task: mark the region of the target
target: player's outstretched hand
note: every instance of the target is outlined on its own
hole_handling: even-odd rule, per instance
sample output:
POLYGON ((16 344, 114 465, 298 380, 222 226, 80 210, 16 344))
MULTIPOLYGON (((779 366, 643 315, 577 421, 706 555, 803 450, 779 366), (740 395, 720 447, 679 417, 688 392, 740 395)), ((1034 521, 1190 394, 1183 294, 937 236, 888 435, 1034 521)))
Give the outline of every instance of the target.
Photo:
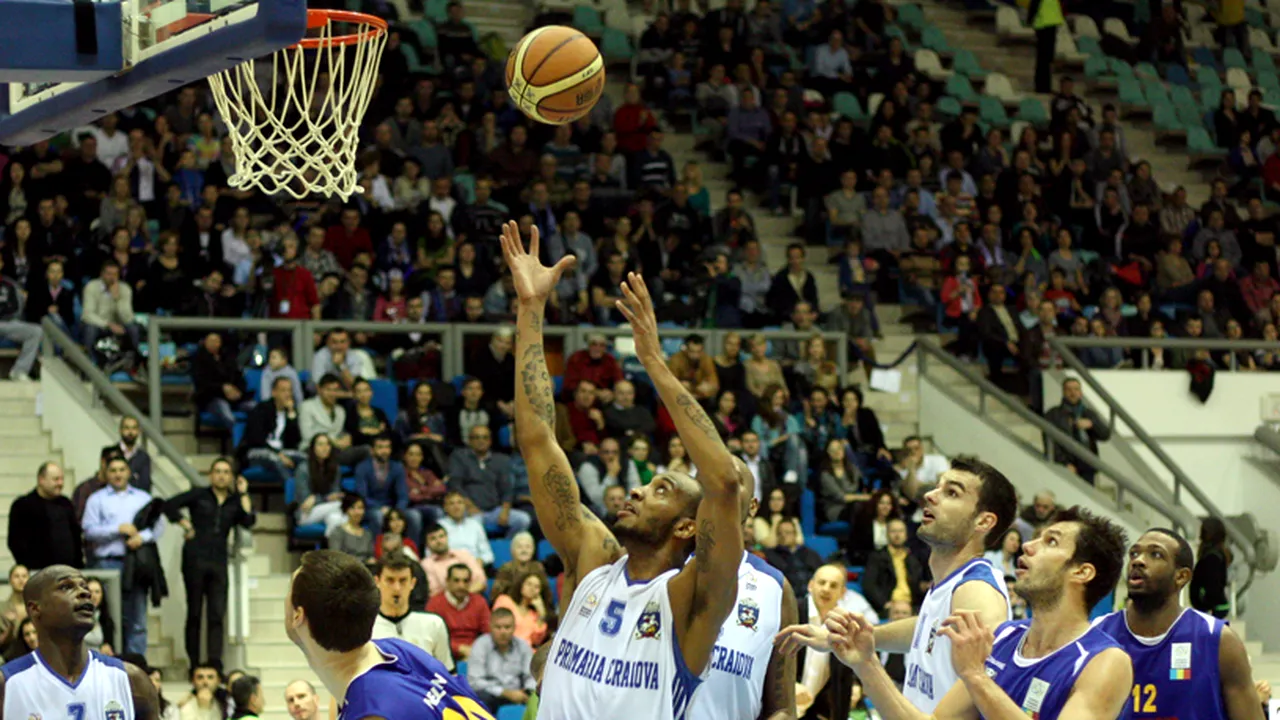
POLYGON ((961 679, 985 673, 985 661, 990 656, 994 641, 994 632, 984 625, 977 612, 961 610, 950 616, 942 623, 939 634, 949 638, 952 644, 951 653, 953 669, 961 679))
POLYGON ((837 607, 828 614, 825 625, 830 635, 830 643, 832 651, 838 659, 847 666, 856 670, 858 666, 875 658, 874 626, 862 615, 837 607))
POLYGON ((656 317, 652 300, 643 278, 639 273, 631 272, 621 284, 620 288, 624 299, 616 301, 616 307, 625 317, 632 327, 637 356, 643 362, 662 361, 661 343, 658 333, 656 317))
POLYGON ((823 625, 797 624, 782 629, 775 638, 775 646, 786 656, 795 656, 803 647, 823 652, 830 652, 829 633, 823 625))
POLYGON ((576 257, 571 254, 562 258, 552 267, 543 266, 539 260, 540 238, 536 225, 531 230, 530 248, 526 251, 516 221, 509 221, 503 226, 500 238, 504 257, 512 273, 514 287, 520 301, 544 301, 551 295, 562 274, 576 265, 576 257))

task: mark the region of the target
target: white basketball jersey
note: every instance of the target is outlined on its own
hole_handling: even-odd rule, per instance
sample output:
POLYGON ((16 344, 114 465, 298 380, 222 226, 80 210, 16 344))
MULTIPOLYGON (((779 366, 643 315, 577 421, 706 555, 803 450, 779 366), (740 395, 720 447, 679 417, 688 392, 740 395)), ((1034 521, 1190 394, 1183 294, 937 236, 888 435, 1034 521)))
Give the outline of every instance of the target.
POLYGON ((773 641, 780 629, 780 616, 783 593, 783 577, 780 572, 756 556, 746 553, 739 570, 737 603, 734 611, 725 621, 714 649, 707 679, 695 694, 689 714, 690 720, 754 720, 760 715, 763 688, 773 649, 773 641))
POLYGON ((614 563, 595 569, 581 580, 562 618, 546 664, 538 713, 539 720, 583 720, 587 718, 626 718, 630 720, 684 720, 693 694, 702 679, 687 668, 678 645, 668 593, 668 583, 680 570, 672 569, 651 580, 631 582, 626 574, 627 560, 625 556, 614 563))
MULTIPOLYGON (((934 583, 922 602, 911 646, 904 661, 906 670, 903 694, 916 708, 925 713, 932 713, 939 701, 958 680, 952 664, 950 639, 938 633, 943 621, 952 614, 952 598, 957 587, 970 582, 985 582, 996 588, 1008 603, 1008 591, 1003 578, 988 559, 979 557, 971 560, 944 579, 934 583)), ((1013 619, 1010 610, 1006 620, 1013 619)))
POLYGON ((131 685, 122 660, 91 651, 89 660, 80 678, 73 684, 50 670, 36 650, 0 667, 4 680, 3 717, 24 720, 43 718, 53 720, 134 720, 135 716, 131 685))

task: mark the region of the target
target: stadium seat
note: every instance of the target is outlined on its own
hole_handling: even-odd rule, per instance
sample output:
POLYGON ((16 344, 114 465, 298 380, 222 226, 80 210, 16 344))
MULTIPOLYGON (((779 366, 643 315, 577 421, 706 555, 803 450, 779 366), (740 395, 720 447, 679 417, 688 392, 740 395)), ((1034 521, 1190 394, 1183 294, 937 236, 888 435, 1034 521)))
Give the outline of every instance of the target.
POLYGON ((939 98, 937 105, 938 112, 945 118, 953 119, 961 115, 962 109, 960 102, 955 98, 948 95, 945 95, 939 98))
POLYGON ((817 532, 820 535, 837 538, 847 537, 851 531, 851 527, 849 523, 844 521, 832 521, 824 524, 818 527, 817 532))
POLYGON ((1003 129, 1007 129, 1010 124, 1010 121, 1002 102, 998 99, 989 95, 985 95, 979 98, 979 113, 981 121, 991 126, 1003 129))
POLYGON ((1132 78, 1118 78, 1118 94, 1119 100, 1122 104, 1145 108, 1151 106, 1143 93, 1142 88, 1138 81, 1132 78))
POLYGON ((537 549, 537 558, 539 561, 543 561, 555 554, 555 550, 549 540, 543 539, 538 542, 537 549))
POLYGON ((974 54, 968 50, 958 50, 953 58, 952 71, 962 74, 971 80, 982 80, 989 74, 980 65, 974 54))
POLYGON ((635 54, 630 39, 625 32, 611 27, 604 27, 601 38, 600 51, 607 62, 630 62, 635 54))
POLYGON ((522 720, 525 710, 525 705, 506 705, 499 708, 496 716, 496 720, 522 720))
POLYGON ((603 33, 604 27, 600 13, 592 7, 588 5, 579 4, 575 6, 573 16, 573 26, 589 36, 598 37, 603 33))
POLYGON ((462 677, 466 677, 468 665, 467 661, 463 660, 456 661, 455 670, 456 676, 462 677))
POLYGON ((1252 58, 1254 70, 1270 69, 1274 71, 1274 63, 1272 55, 1278 51, 1268 30, 1256 28, 1251 28, 1249 32, 1250 45, 1253 50, 1252 58))
POLYGON ((1203 65, 1197 68, 1196 83, 1202 95, 1206 94, 1211 95, 1215 98, 1220 95, 1222 85, 1222 81, 1217 71, 1212 67, 1203 65))
POLYGON ((1098 80, 1111 75, 1110 69, 1110 65, 1104 56, 1096 55, 1089 55, 1084 62, 1084 73, 1086 78, 1093 80, 1098 80))
POLYGON ((257 399, 259 395, 263 370, 260 368, 248 368, 244 370, 244 378, 246 393, 247 396, 257 399))
POLYGON ((957 74, 948 79, 945 88, 945 93, 955 98, 960 102, 967 104, 976 104, 978 99, 978 95, 967 78, 962 75, 957 74))
POLYGON ((1207 129, 1201 126, 1187 128, 1187 148, 1190 153, 1195 154, 1220 154, 1221 150, 1216 145, 1213 141, 1207 129))
POLYGON ((935 51, 940 55, 946 55, 950 56, 954 51, 945 36, 939 28, 932 26, 928 26, 923 29, 921 39, 923 46, 935 51))
POLYGON ((1232 67, 1227 69, 1226 76, 1226 84, 1231 88, 1236 91, 1237 95, 1247 95, 1247 92, 1253 87, 1253 83, 1249 76, 1248 72, 1244 69, 1236 67, 1232 67))
POLYGON ((494 556, 493 565, 496 568, 500 568, 512 559, 511 550, 511 541, 505 538, 490 540, 490 546, 494 556))
POLYGON ((1055 46, 1055 59, 1059 61, 1073 63, 1080 63, 1090 56, 1080 51, 1074 38, 1065 25, 1060 25, 1058 31, 1055 46))
POLYGON ((1072 19, 1078 43, 1080 38, 1085 37, 1096 39, 1100 39, 1101 35, 1093 19, 1086 15, 1073 15, 1072 19))
MULTIPOLYGON (((954 72, 943 68, 938 55, 933 51, 926 48, 920 48, 915 51, 914 62, 917 70, 934 81, 942 81, 949 77, 954 72)), ((953 68, 957 62, 953 61, 953 68)))
POLYGON ((389 380, 377 378, 369 382, 373 392, 371 405, 383 411, 387 416, 389 423, 393 423, 398 415, 399 392, 396 384, 389 380))
POLYGON ((1121 19, 1114 17, 1109 17, 1104 19, 1103 30, 1108 34, 1116 37, 1127 44, 1132 45, 1136 42, 1129 32, 1127 25, 1121 19))
POLYGON ((1083 54, 1090 57, 1106 58, 1105 54, 1102 50, 1097 38, 1088 36, 1077 36, 1075 40, 1078 50, 1083 54))
POLYGON ((1028 123, 1039 128, 1047 127, 1050 119, 1047 111, 1042 101, 1037 98, 1031 97, 1027 97, 1020 102, 1017 114, 1017 119, 1028 123))
POLYGON ((1223 65, 1229 70, 1233 68, 1238 68, 1243 70, 1249 68, 1241 51, 1233 47, 1227 47, 1223 53, 1223 65))
POLYGON ((1212 49, 1205 47, 1198 47, 1192 50, 1192 59, 1198 67, 1198 71, 1209 70, 1217 73, 1220 69, 1220 64, 1215 54, 1212 49))
POLYGON ((1026 41, 1034 38, 1035 30, 1023 24, 1019 11, 1010 5, 1000 5, 996 12, 996 30, 998 38, 1017 42, 1026 41))
POLYGON ((924 15, 920 6, 915 4, 904 4, 895 6, 898 14, 897 22, 908 28, 919 29, 923 27, 926 23, 924 15))
POLYGON ((419 18, 410 22, 409 26, 414 32, 418 39, 421 46, 425 49, 435 49, 438 45, 438 40, 434 24, 429 20, 425 18, 419 18))
POLYGON ((1191 80, 1186 70, 1183 66, 1176 64, 1170 64, 1166 66, 1166 80, 1172 84, 1184 86, 1190 86, 1191 80))
POLYGON ((851 93, 847 92, 837 92, 833 99, 833 108, 835 112, 856 122, 863 122, 868 119, 868 115, 863 109, 857 97, 851 93))
POLYGON ((816 497, 813 491, 807 488, 801 491, 800 502, 800 517, 802 533, 806 538, 816 535, 816 497))
POLYGON ((1008 77, 1000 73, 992 72, 987 76, 984 88, 985 94, 996 98, 1003 102, 1016 102, 1020 100, 1020 96, 1013 89, 1012 83, 1008 77))
MULTIPOLYGON (((291 516, 288 521, 293 527, 291 535, 295 540, 318 541, 323 540, 325 529, 324 523, 316 523, 305 525, 293 525, 293 519, 291 516)), ((290 516, 294 513, 296 486, 295 480, 291 477, 287 477, 284 482, 283 489, 284 500, 290 516)))
POLYGON ((825 560, 835 554, 839 551, 839 545, 836 539, 831 537, 816 534, 812 535, 805 534, 805 545, 814 551, 825 560))

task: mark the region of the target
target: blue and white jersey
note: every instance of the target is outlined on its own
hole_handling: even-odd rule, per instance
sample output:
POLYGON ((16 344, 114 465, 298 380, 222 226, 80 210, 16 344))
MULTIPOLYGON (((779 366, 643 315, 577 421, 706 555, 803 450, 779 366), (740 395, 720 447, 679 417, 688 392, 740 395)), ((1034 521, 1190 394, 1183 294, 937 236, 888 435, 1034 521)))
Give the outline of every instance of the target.
POLYGON ((132 689, 124 663, 118 659, 90 651, 88 661, 80 677, 73 683, 52 671, 40 655, 38 650, 7 663, 0 670, 4 677, 4 717, 25 720, 37 718, 80 720, 133 720, 135 716, 132 689))
MULTIPOLYGON (((956 589, 969 582, 983 582, 991 585, 1003 596, 1008 607, 1009 594, 1002 575, 988 559, 977 556, 931 587, 921 605, 911 646, 905 658, 905 676, 903 694, 915 707, 925 713, 932 713, 941 699, 958 680, 952 664, 950 639, 939 633, 942 623, 953 613, 952 599, 956 589)), ((1012 619, 1011 610, 1007 610, 1007 620, 1012 619)))
POLYGON ((680 569, 676 567, 648 581, 631 581, 627 574, 627 556, 595 570, 583 577, 562 617, 545 667, 538 713, 539 720, 583 720, 591 718, 625 718, 629 720, 685 720, 692 695, 703 680, 686 666, 675 633, 675 627, 667 586, 680 569))
MULTIPOLYGON (((1022 656, 1021 649, 1031 620, 1020 620, 1003 624, 996 629, 993 649, 986 662, 986 672, 1003 691, 1033 720, 1057 720, 1072 692, 1076 680, 1090 661, 1105 650, 1121 647, 1119 643, 1096 626, 1091 627, 1077 639, 1040 658, 1029 659, 1022 656)), ((1127 705, 1120 718, 1130 717, 1127 705)))
POLYGON ((1150 638, 1137 636, 1130 630, 1124 610, 1098 618, 1094 625, 1116 640, 1132 660, 1134 679, 1130 710, 1134 718, 1170 720, 1228 720, 1221 685, 1219 651, 1224 622, 1209 615, 1187 608, 1164 635, 1150 638))
POLYGON ((369 716, 397 720, 401 718, 419 718, 423 720, 437 720, 462 717, 471 720, 493 720, 493 716, 478 699, 464 680, 450 674, 443 664, 425 651, 405 641, 397 639, 372 640, 384 657, 384 662, 371 668, 350 682, 338 714, 339 720, 360 720, 369 716))
POLYGON ((713 653, 708 676, 694 697, 689 714, 690 720, 755 720, 761 712, 763 688, 774 646, 773 640, 781 628, 781 609, 784 579, 780 572, 755 555, 746 552, 739 569, 737 602, 734 610, 723 625, 713 653))

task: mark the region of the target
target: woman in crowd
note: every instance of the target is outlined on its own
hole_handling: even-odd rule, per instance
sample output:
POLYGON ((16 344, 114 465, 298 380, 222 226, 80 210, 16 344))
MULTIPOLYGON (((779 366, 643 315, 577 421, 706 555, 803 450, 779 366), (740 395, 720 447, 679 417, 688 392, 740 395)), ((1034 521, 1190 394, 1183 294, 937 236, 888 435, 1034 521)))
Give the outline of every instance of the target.
POLYGON ((841 422, 845 429, 849 445, 854 454, 855 463, 865 471, 881 463, 888 463, 892 461, 892 455, 886 445, 878 417, 874 410, 863 405, 864 395, 858 387, 850 387, 845 389, 841 397, 841 422))
POLYGON ((805 395, 813 388, 821 388, 834 395, 839 384, 839 370, 834 361, 829 358, 825 340, 817 334, 805 341, 803 358, 795 364, 794 371, 800 379, 800 385, 805 395))
POLYGON ((6 661, 11 661, 35 651, 38 647, 38 636, 33 622, 30 618, 24 617, 17 626, 13 639, 9 643, 4 655, 6 661))
POLYGON ((850 564, 864 565, 871 552, 884 548, 888 544, 887 531, 887 522, 892 519, 901 519, 900 513, 892 493, 887 490, 879 490, 873 493, 870 500, 862 504, 852 525, 847 553, 850 564))
POLYGON ((0 647, 7 647, 17 636, 19 625, 27 616, 23 593, 30 573, 25 565, 17 564, 10 571, 9 576, 10 596, 0 607, 0 647))
POLYGON ((388 534, 398 535, 402 540, 402 546, 410 554, 414 560, 421 560, 421 554, 418 548, 419 538, 412 538, 407 533, 407 519, 403 511, 392 506, 384 511, 380 534, 375 539, 374 556, 381 559, 382 551, 383 537, 388 534))
POLYGON ((751 338, 749 345, 750 356, 745 363, 745 381, 747 390, 756 397, 762 399, 762 405, 769 404, 764 400, 767 390, 772 386, 786 387, 781 367, 777 361, 767 356, 768 342, 764 335, 758 333, 751 338))
POLYGON ((337 459, 332 442, 326 434, 321 433, 314 436, 308 449, 307 459, 296 468, 294 477, 295 498, 301 498, 297 512, 297 524, 304 525, 323 522, 326 526, 326 535, 342 522, 341 506, 344 494, 340 482, 340 465, 337 459))
POLYGON ((715 370, 721 391, 741 392, 746 389, 745 369, 741 359, 741 350, 742 342, 741 335, 736 332, 728 332, 723 337, 720 353, 714 356, 715 370))
POLYGON ((760 509, 753 521, 753 529, 756 542, 764 548, 772 548, 777 546, 776 530, 779 523, 784 520, 792 521, 796 529, 797 542, 803 546, 804 540, 799 519, 789 508, 789 503, 786 493, 780 488, 774 488, 769 493, 764 507, 760 509))
POLYGON ((354 494, 344 494, 341 504, 341 508, 345 521, 334 529, 327 535, 328 549, 345 552, 367 563, 374 562, 374 538, 372 533, 363 526, 367 506, 363 498, 354 494))
POLYGON ((820 472, 820 496, 825 522, 833 522, 841 520, 853 521, 857 504, 868 500, 871 496, 863 485, 861 473, 853 462, 848 451, 847 441, 842 438, 832 438, 826 445, 820 472))
POLYGON ((711 418, 721 437, 726 443, 735 442, 738 435, 745 428, 738 406, 737 395, 733 390, 722 390, 716 402, 716 409, 711 418))
POLYGON ((86 646, 108 656, 114 655, 113 648, 115 633, 115 626, 107 605, 102 581, 95 577, 90 577, 87 581, 89 588, 91 601, 95 608, 95 623, 93 628, 85 637, 86 646))
POLYGON ((375 438, 389 432, 391 425, 384 411, 372 405, 373 391, 371 384, 363 378, 357 378, 352 385, 352 391, 354 406, 347 411, 345 432, 350 435, 353 448, 359 446, 372 447, 375 438))
POLYGON ((1224 520, 1215 516, 1209 516, 1202 521, 1200 529, 1200 541, 1190 587, 1190 600, 1193 608, 1221 619, 1226 617, 1232 604, 1227 594, 1229 585, 1229 572, 1233 557, 1227 545, 1227 534, 1224 520))
POLYGON ((752 423, 752 429, 760 438, 762 444, 765 448, 777 474, 785 477, 785 482, 803 482, 807 480, 805 451, 801 438, 802 428, 799 421, 786 410, 786 389, 778 384, 771 384, 762 392, 760 408, 752 423))
POLYGON ((408 443, 401 458, 405 469, 410 508, 417 510, 421 515, 425 525, 437 522, 443 513, 442 505, 447 489, 446 483, 441 478, 442 473, 422 465, 427 456, 422 442, 416 440, 408 443))
POLYGON ((696 476, 696 471, 688 459, 684 444, 678 435, 674 435, 668 440, 666 459, 666 463, 657 467, 657 473, 680 472, 696 476))
POLYGON ((629 476, 634 474, 635 478, 628 477, 622 484, 626 487, 635 487, 650 484, 657 471, 655 464, 650 459, 651 448, 648 438, 641 436, 633 436, 628 443, 627 448, 629 459, 627 474, 629 476))
POLYGON ((499 567, 490 594, 495 597, 502 595, 514 595, 522 579, 530 572, 538 572, 546 580, 547 572, 543 564, 535 558, 536 546, 533 535, 526 531, 522 531, 511 538, 511 560, 499 567))
POLYGON ((512 611, 516 621, 515 636, 536 647, 543 642, 556 623, 551 590, 543 575, 535 570, 525 573, 517 583, 518 600, 507 594, 496 597, 492 609, 506 608, 512 611))
POLYGON ((1003 537, 1000 547, 988 551, 983 555, 1005 576, 1016 576, 1017 562, 1021 554, 1022 541, 1021 533, 1015 528, 1010 528, 1003 537))
POLYGON ((395 431, 401 443, 407 446, 411 442, 420 443, 425 453, 424 464, 442 476, 447 465, 447 459, 444 446, 446 441, 447 425, 444 415, 437 406, 433 386, 429 382, 421 381, 415 386, 412 395, 412 402, 400 412, 395 424, 395 431))

